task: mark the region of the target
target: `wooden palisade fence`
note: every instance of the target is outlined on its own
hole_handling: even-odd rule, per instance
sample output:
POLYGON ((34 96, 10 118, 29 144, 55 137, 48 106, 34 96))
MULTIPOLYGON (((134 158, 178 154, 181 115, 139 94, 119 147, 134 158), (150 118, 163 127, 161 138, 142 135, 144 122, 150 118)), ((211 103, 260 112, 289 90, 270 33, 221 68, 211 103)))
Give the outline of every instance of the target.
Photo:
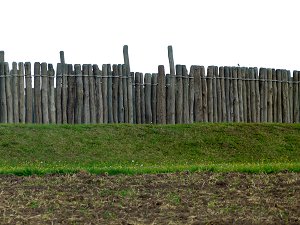
POLYGON ((158 66, 158 73, 148 73, 130 72, 128 48, 124 45, 124 64, 105 64, 101 66, 88 64, 81 65, 77 64, 73 65, 65 63, 63 53, 61 51, 61 63, 58 63, 55 70, 52 64, 35 62, 32 66, 29 61, 24 64, 13 62, 11 67, 4 60, 4 53, 0 51, 0 123, 82 124, 109 123, 168 124, 202 122, 255 122, 300 123, 300 71, 293 71, 293 75, 288 70, 250 67, 223 67, 209 66, 206 71, 203 66, 191 66, 189 72, 185 65, 174 65, 172 46, 168 48, 170 67, 170 73, 166 75, 164 66, 158 66))

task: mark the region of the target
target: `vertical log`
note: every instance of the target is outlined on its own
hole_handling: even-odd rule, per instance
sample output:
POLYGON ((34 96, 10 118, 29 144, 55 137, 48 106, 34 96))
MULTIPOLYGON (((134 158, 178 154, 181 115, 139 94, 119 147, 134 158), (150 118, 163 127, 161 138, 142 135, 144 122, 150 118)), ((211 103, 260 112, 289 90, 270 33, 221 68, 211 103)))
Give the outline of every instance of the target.
POLYGON ((183 92, 182 75, 182 66, 180 65, 176 65, 176 91, 175 95, 176 99, 175 104, 175 112, 176 116, 175 121, 177 124, 181 124, 182 123, 183 115, 183 92))
POLYGON ((141 85, 140 80, 140 76, 138 72, 136 72, 135 75, 135 104, 136 108, 135 106, 136 114, 136 122, 137 124, 141 124, 141 97, 140 90, 141 92, 140 85, 141 85))
POLYGON ((155 73, 152 74, 151 83, 152 83, 151 86, 151 100, 152 116, 152 123, 155 124, 157 123, 157 74, 155 73))
POLYGON ((188 100, 189 94, 189 78, 187 70, 185 65, 182 66, 183 82, 183 123, 189 123, 189 98, 188 100))
POLYGON ((273 109, 272 108, 273 114, 273 122, 278 122, 278 118, 277 109, 278 108, 277 103, 277 83, 276 70, 274 69, 272 69, 272 93, 273 91, 272 95, 273 109))
POLYGON ((260 95, 259 85, 258 68, 256 67, 254 67, 254 71, 255 87, 255 94, 256 108, 255 106, 256 112, 256 122, 261 122, 260 113, 261 108, 260 95))
POLYGON ((74 124, 75 120, 75 96, 76 98, 75 91, 75 75, 72 64, 68 64, 67 67, 68 74, 67 81, 67 91, 68 95, 67 102, 67 120, 68 124, 74 124))
POLYGON ((139 84, 140 91, 140 95, 141 103, 140 108, 141 106, 141 123, 144 124, 145 122, 145 95, 144 90, 143 75, 142 73, 139 73, 140 79, 140 86, 139 84))
POLYGON ((194 110, 195 122, 203 122, 203 117, 202 100, 202 90, 201 73, 201 67, 199 66, 194 66, 193 69, 194 81, 194 85, 195 99, 194 110))
POLYGON ((0 51, 0 62, 4 62, 5 60, 5 52, 4 51, 0 51))
POLYGON ((41 101, 40 76, 40 64, 39 62, 35 62, 34 65, 34 119, 35 123, 42 123, 42 116, 41 101))
POLYGON ((114 64, 113 66, 113 70, 112 77, 113 75, 112 93, 112 97, 113 105, 112 103, 113 109, 113 119, 114 123, 118 123, 118 91, 118 75, 119 77, 118 70, 118 65, 114 64))
POLYGON ((12 79, 12 91, 13 109, 13 122, 15 123, 19 123, 19 95, 18 91, 19 87, 19 83, 17 67, 17 63, 15 62, 13 62, 12 65, 12 69, 11 73, 12 79))
POLYGON ((124 123, 125 122, 124 117, 124 100, 123 85, 124 77, 123 73, 122 66, 120 63, 118 66, 118 72, 119 76, 118 83, 118 118, 120 123, 124 123))
POLYGON ((202 91, 202 95, 203 109, 203 120, 204 122, 208 122, 208 105, 207 100, 208 102, 207 93, 207 77, 205 75, 205 69, 203 66, 201 69, 202 91))
POLYGON ((216 78, 218 75, 218 68, 219 67, 215 66, 213 68, 213 73, 212 86, 213 102, 213 122, 217 122, 218 120, 218 107, 217 109, 218 105, 217 90, 217 78, 216 78))
POLYGON ((233 121, 236 122, 240 122, 240 118, 239 105, 238 88, 237 73, 237 67, 234 67, 232 68, 233 72, 233 121))
POLYGON ((247 89, 246 82, 247 82, 246 79, 246 72, 247 68, 243 67, 242 67, 241 71, 242 85, 242 93, 243 109, 243 121, 245 122, 249 121, 247 120, 248 116, 247 103, 247 91, 246 87, 247 89))
POLYGON ((219 68, 215 78, 216 78, 216 84, 217 100, 217 122, 222 122, 223 112, 222 96, 221 79, 222 79, 220 74, 219 71, 220 73, 220 68, 219 68))
POLYGON ((108 88, 107 86, 108 82, 107 76, 108 78, 107 70, 107 66, 108 65, 104 64, 102 66, 102 76, 103 74, 102 81, 102 89, 103 105, 103 121, 104 123, 108 123, 108 88))
POLYGON ((89 97, 90 115, 90 123, 95 124, 96 122, 96 106, 95 93, 96 95, 95 88, 95 78, 93 73, 93 69, 91 64, 88 64, 88 70, 89 88, 89 97))
POLYGON ((175 124, 176 120, 175 117, 175 96, 176 92, 175 87, 176 81, 175 74, 175 70, 173 57, 173 53, 172 46, 169 46, 168 48, 169 60, 170 66, 170 70, 169 83, 167 97, 168 95, 167 104, 167 123, 170 124, 175 124))
POLYGON ((47 63, 43 62, 44 63, 41 63, 41 78, 42 83, 41 88, 41 95, 42 113, 42 123, 45 124, 49 124, 49 118, 48 94, 48 84, 47 63))
POLYGON ((267 97, 268 95, 267 90, 268 92, 266 77, 267 79, 267 69, 263 68, 261 68, 260 71, 260 82, 261 98, 261 114, 260 112, 261 118, 261 122, 267 122, 267 97))
POLYGON ((130 69, 130 64, 129 59, 128 46, 126 45, 123 46, 123 51, 124 63, 127 67, 128 72, 130 75, 131 70, 130 69))
POLYGON ((107 64, 107 72, 108 78, 107 85, 108 105, 108 121, 109 123, 113 123, 114 122, 113 113, 113 99, 112 82, 112 76, 111 65, 109 64, 107 64))
POLYGON ((281 84, 282 80, 282 71, 279 69, 276 70, 277 81, 278 79, 278 84, 277 91, 278 89, 277 101, 277 105, 278 109, 277 107, 278 121, 280 123, 282 123, 282 82, 281 84))
POLYGON ((286 70, 282 70, 282 113, 283 123, 288 123, 288 87, 287 72, 286 70))
POLYGON ((95 106, 96 104, 96 122, 102 124, 103 122, 103 102, 102 91, 101 82, 102 82, 101 78, 102 72, 99 68, 98 65, 94 64, 93 67, 93 75, 94 75, 96 79, 95 80, 95 84, 96 100, 95 106))
POLYGON ((124 63, 122 66, 122 75, 123 95, 124 112, 124 121, 125 123, 129 123, 129 112, 128 95, 128 87, 127 89, 128 83, 127 85, 128 79, 128 75, 126 71, 126 66, 124 63))
POLYGON ((250 82, 251 76, 251 68, 247 68, 245 72, 246 82, 246 87, 247 103, 247 122, 252 122, 252 114, 257 112, 252 112, 251 109, 251 80, 250 82))
POLYGON ((268 68, 270 69, 267 69, 267 95, 268 93, 267 100, 267 122, 273 122, 273 99, 272 92, 273 94, 272 85, 272 69, 268 68))
POLYGON ((289 116, 289 123, 293 123, 293 107, 294 109, 293 100, 293 84, 290 70, 287 71, 288 81, 288 85, 289 93, 288 91, 289 101, 289 105, 288 109, 289 113, 288 112, 289 116))
POLYGON ((293 110, 293 122, 295 123, 299 123, 299 84, 298 86, 299 78, 299 72, 297 71, 293 71, 293 97, 294 95, 293 102, 294 107, 293 110))
POLYGON ((88 124, 90 123, 90 99, 89 84, 88 71, 89 69, 87 64, 85 64, 82 66, 83 72, 83 90, 84 94, 83 99, 83 123, 88 124))
POLYGON ((189 123, 193 123, 194 121, 194 93, 195 95, 194 86, 194 74, 195 70, 193 65, 190 69, 189 80, 189 98, 188 96, 189 102, 189 123))
POLYGON ((5 79, 6 85, 5 83, 6 88, 5 89, 6 93, 7 109, 7 122, 9 123, 13 123, 13 103, 12 94, 11 81, 11 77, 9 67, 9 65, 6 61, 4 64, 5 79))
POLYGON ((25 93, 24 76, 24 65, 21 61, 18 65, 19 69, 18 68, 19 84, 18 90, 19 95, 18 100, 19 98, 19 119, 20 123, 25 123, 26 120, 25 119, 26 112, 25 111, 25 93))
POLYGON ((165 82, 165 72, 164 67, 163 65, 159 65, 158 68, 158 75, 157 79, 158 83, 157 90, 157 123, 160 124, 166 124, 166 103, 165 98, 166 100, 165 82))
POLYGON ((225 67, 219 67, 219 78, 220 82, 221 96, 221 118, 220 122, 224 122, 227 121, 227 117, 226 100, 226 96, 225 83, 224 76, 225 78, 224 71, 225 73, 224 68, 225 67))
POLYGON ((237 80, 238 78, 237 83, 238 96, 239 108, 239 120, 240 122, 244 122, 244 118, 243 97, 243 86, 242 81, 243 83, 242 70, 244 68, 238 67, 237 70, 237 80))
POLYGON ((55 93, 54 82, 54 78, 55 72, 52 64, 48 64, 48 69, 49 87, 49 94, 48 98, 49 104, 49 122, 53 124, 57 123, 56 122, 56 117, 55 112, 56 114, 55 101, 55 93))
POLYGON ((57 64, 56 75, 56 120, 57 124, 61 124, 62 122, 62 69, 63 65, 60 63, 57 64))
POLYGON ((67 114, 68 107, 67 102, 68 104, 68 78, 69 74, 68 69, 68 65, 66 64, 62 64, 62 98, 62 122, 63 124, 67 124, 68 120, 67 121, 68 112, 67 114))
POLYGON ((128 122, 132 124, 134 122, 133 113, 133 94, 132 90, 133 84, 132 85, 133 81, 133 77, 132 77, 128 66, 126 64, 126 69, 127 85, 128 102, 128 116, 129 120, 128 122))
POLYGON ((133 123, 136 124, 137 122, 136 107, 136 90, 137 86, 135 80, 135 73, 133 72, 129 73, 131 74, 132 80, 132 84, 133 84, 131 88, 132 88, 132 98, 133 114, 133 123))
POLYGON ((151 98, 151 75, 150 73, 146 73, 144 78, 145 92, 145 122, 148 124, 152 123, 152 115, 151 98))
POLYGON ((250 80, 251 78, 250 85, 250 101, 251 101, 250 105, 251 117, 251 121, 249 122, 255 122, 253 123, 260 122, 257 119, 257 111, 258 113, 257 105, 257 101, 260 97, 261 96, 256 96, 256 85, 255 81, 256 79, 255 74, 255 70, 254 68, 250 68, 249 75, 250 80))
POLYGON ((0 61, 0 114, 1 123, 7 123, 7 104, 5 82, 5 75, 4 62, 0 61))
POLYGON ((171 77, 173 75, 175 75, 175 70, 174 61, 173 54, 173 50, 172 46, 168 46, 168 56, 170 69, 170 73, 171 77))
POLYGON ((208 113, 208 122, 213 122, 213 85, 212 83, 214 70, 214 66, 209 66, 207 70, 207 89, 208 113))
POLYGON ((33 121, 33 104, 32 99, 33 101, 32 84, 31 68, 31 64, 30 62, 26 62, 25 65, 25 80, 26 86, 25 95, 26 93, 25 100, 25 111, 26 109, 25 116, 25 122, 28 123, 32 123, 33 121))
POLYGON ((233 76, 233 68, 231 67, 229 67, 229 74, 230 80, 229 78, 230 83, 229 84, 229 91, 230 107, 230 121, 234 121, 234 103, 233 105, 234 101, 234 83, 232 78, 233 76))
POLYGON ((76 105, 75 112, 75 122, 76 124, 80 124, 83 123, 83 98, 84 100, 83 81, 81 67, 81 65, 79 64, 75 64, 74 66, 76 81, 76 102, 75 107, 76 105))
POLYGON ((230 72, 229 67, 225 66, 224 69, 225 88, 225 92, 226 108, 226 116, 227 114, 226 122, 231 122, 231 118, 230 105, 230 72))
POLYGON ((60 61, 62 65, 65 64, 65 60, 64 51, 60 51, 60 61))

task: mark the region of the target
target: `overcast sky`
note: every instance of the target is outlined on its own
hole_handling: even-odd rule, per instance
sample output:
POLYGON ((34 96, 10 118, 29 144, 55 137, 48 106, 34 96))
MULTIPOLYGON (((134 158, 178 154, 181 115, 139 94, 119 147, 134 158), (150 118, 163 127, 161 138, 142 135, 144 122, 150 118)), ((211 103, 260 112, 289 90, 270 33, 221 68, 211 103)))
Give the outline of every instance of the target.
POLYGON ((213 65, 221 66, 223 65, 234 66, 238 63, 242 66, 251 66, 293 69, 300 70, 300 0, 187 0, 183 1, 177 0, 80 0, 2 0, 0 18, 1 23, 0 44, 0 50, 4 50, 6 54, 6 61, 21 61, 59 63, 59 50, 65 50, 66 63, 95 63, 99 64, 108 63, 123 63, 122 49, 124 44, 128 44, 130 61, 132 71, 147 72, 156 72, 159 64, 164 64, 169 72, 168 64, 167 45, 173 45, 175 64, 185 64, 189 66, 193 64, 208 66, 213 65))

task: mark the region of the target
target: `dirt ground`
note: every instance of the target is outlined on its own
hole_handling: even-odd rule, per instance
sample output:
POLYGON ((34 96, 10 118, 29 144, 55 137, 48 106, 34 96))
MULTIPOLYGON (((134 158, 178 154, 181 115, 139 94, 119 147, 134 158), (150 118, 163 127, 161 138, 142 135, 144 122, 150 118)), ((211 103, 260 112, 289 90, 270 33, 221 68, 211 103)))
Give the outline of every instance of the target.
POLYGON ((195 224, 300 224, 300 173, 254 174, 230 173, 190 173, 186 172, 169 174, 127 176, 123 175, 112 176, 102 175, 91 175, 83 172, 72 175, 56 175, 21 177, 8 175, 0 175, 0 224, 195 224))

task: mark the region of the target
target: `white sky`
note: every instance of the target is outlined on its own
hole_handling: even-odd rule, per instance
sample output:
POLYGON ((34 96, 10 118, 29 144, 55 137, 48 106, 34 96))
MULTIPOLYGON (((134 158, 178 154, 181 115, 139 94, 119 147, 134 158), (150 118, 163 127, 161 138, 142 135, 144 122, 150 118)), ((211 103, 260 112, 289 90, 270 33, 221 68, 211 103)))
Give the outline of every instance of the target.
POLYGON ((300 70, 300 0, 204 0, 109 0, 105 1, 99 0, 1 0, 0 22, 1 20, 0 49, 5 51, 6 62, 18 61, 45 62, 56 64, 59 60, 59 50, 65 50, 66 63, 96 63, 100 65, 104 63, 123 63, 122 46, 128 44, 130 61, 132 71, 147 72, 156 72, 159 64, 165 65, 168 73, 168 64, 167 45, 173 45, 175 64, 185 64, 189 66, 193 64, 208 66, 213 65, 221 66, 225 65, 232 66, 236 65, 281 68, 300 70))

